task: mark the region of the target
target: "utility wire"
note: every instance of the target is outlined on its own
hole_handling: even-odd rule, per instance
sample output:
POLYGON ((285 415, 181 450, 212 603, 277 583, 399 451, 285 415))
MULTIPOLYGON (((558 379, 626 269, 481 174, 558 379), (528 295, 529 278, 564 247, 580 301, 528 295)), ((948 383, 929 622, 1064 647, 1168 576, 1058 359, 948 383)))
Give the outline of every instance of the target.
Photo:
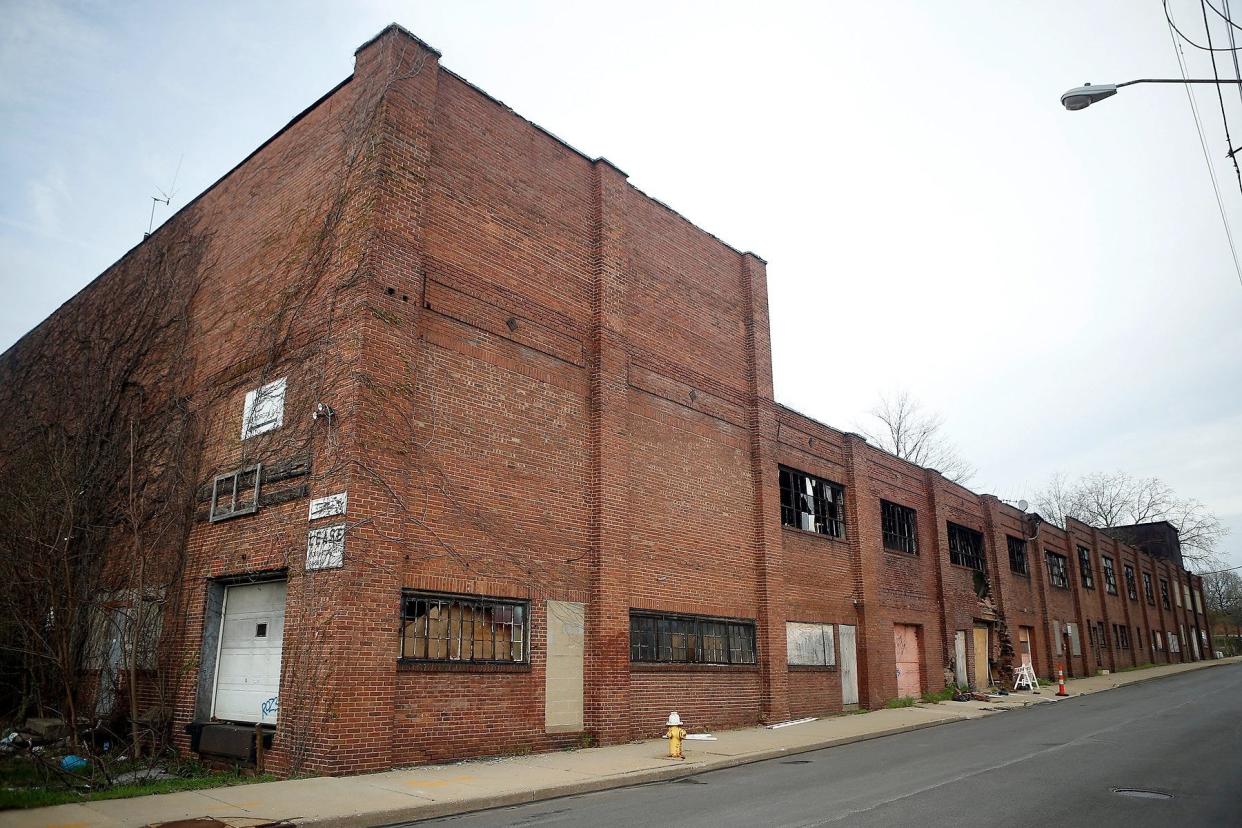
MULTIPOLYGON (((1206 0, 1206 5, 1218 16, 1227 22, 1232 29, 1242 29, 1242 27, 1232 21, 1230 13, 1228 0, 1223 0, 1224 12, 1218 9, 1208 0, 1206 0)), ((1233 42, 1231 37, 1231 50, 1235 50, 1236 46, 1233 42)))
MULTIPOLYGON (((1208 148, 1196 102, 1192 93, 1190 84, 1184 84, 1205 161, 1226 235, 1231 255, 1239 281, 1242 284, 1242 269, 1225 208, 1208 148)), ((1183 80, 1188 78, 1182 49, 1177 37, 1175 26, 1169 21, 1170 36, 1183 80)))
MULTIPOLYGON (((1216 82, 1215 89, 1218 99, 1227 146, 1229 150, 1227 154, 1234 168, 1240 193, 1242 190, 1242 171, 1239 167, 1230 133, 1218 68, 1214 50, 1209 52, 1213 75, 1216 82)), ((1210 48, 1212 45, 1211 29, 1207 15, 1206 0, 1201 0, 1201 9, 1207 40, 1210 48)), ((1234 55, 1236 61, 1236 51, 1234 55)))
POLYGON ((1193 573, 1201 577, 1208 575, 1222 574, 1223 573, 1242 569, 1242 565, 1240 565, 1219 570, 1201 573, 1193 573))
POLYGON ((1169 0, 1163 0, 1163 6, 1167 22, 1170 28, 1187 43, 1193 47, 1205 51, 1213 52, 1220 51, 1235 51, 1235 49, 1230 47, 1222 47, 1216 48, 1209 45, 1205 46, 1194 41, 1177 27, 1173 20, 1169 7, 1169 0))

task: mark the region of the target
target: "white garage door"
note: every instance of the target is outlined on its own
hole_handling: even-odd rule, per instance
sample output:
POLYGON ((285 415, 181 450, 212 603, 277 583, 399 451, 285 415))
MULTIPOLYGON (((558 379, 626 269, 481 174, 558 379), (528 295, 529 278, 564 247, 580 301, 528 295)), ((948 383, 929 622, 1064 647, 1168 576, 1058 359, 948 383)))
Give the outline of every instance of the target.
POLYGON ((228 587, 225 593, 212 715, 219 720, 273 724, 277 721, 284 617, 287 583, 282 581, 228 587))

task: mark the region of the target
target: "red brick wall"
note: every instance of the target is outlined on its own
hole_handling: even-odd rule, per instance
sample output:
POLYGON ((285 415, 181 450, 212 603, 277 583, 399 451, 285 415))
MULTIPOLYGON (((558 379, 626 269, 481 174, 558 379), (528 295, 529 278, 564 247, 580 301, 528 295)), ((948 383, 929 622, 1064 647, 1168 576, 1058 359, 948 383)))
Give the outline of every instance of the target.
MULTIPOLYGON (((693 726, 724 727, 840 710, 840 669, 790 669, 786 663, 786 621, 857 625, 860 702, 874 707, 897 694, 893 625, 920 626, 922 690, 942 689, 956 631, 1004 618, 1016 648, 1018 627, 1031 626, 1036 667, 1046 675, 1055 665, 1049 621, 1079 623, 1084 654, 1071 667, 1076 674, 1097 670, 1084 623, 1101 620, 1147 631, 1195 624, 1194 612, 1125 601, 1123 558, 1179 587, 1170 568, 1083 526, 1043 527, 1029 544, 1030 578, 1010 573, 1005 535, 1029 536, 1025 515, 774 403, 764 263, 729 247, 631 186, 623 173, 603 159, 588 159, 439 65, 438 53, 393 28, 359 50, 356 74, 154 235, 147 245, 191 222, 211 240, 191 323, 192 396, 205 424, 202 479, 247 463, 310 456, 311 473, 273 488, 306 485, 309 497, 349 491, 345 567, 305 574, 306 497, 227 522, 194 525, 182 583, 183 613, 166 628, 174 660, 183 665, 175 701, 176 730, 193 716, 208 581, 248 573, 286 573, 289 579, 281 716, 271 766, 343 773, 463 756, 556 748, 587 737, 610 743, 657 733, 671 709, 693 726), (403 588, 508 597, 531 601, 530 664, 503 667, 398 664, 399 607, 403 588), (755 619, 758 664, 736 667, 630 665, 627 616, 632 608, 755 619), (545 601, 586 603, 585 734, 546 735, 544 731, 545 601), (778 463, 833 480, 846 488, 846 537, 837 540, 780 526, 778 463), (240 422, 245 391, 281 376, 289 377, 284 429, 243 443, 240 422), (949 563, 948 520, 984 534, 991 598, 980 601, 971 570, 949 563), (885 551, 879 527, 882 498, 917 510, 918 554, 885 551), (1049 587, 1043 550, 1068 557, 1072 589, 1049 587), (1098 556, 1104 548, 1116 559, 1120 597, 1105 597, 1098 556), (1097 589, 1080 588, 1076 544, 1092 549, 1097 589), (336 410, 331 423, 309 416, 321 401, 336 410)), ((107 276, 70 304, 88 313, 107 276)), ((1101 665, 1113 668, 1142 658, 1110 650, 1101 665)), ((42 349, 57 317, 21 347, 42 349)))

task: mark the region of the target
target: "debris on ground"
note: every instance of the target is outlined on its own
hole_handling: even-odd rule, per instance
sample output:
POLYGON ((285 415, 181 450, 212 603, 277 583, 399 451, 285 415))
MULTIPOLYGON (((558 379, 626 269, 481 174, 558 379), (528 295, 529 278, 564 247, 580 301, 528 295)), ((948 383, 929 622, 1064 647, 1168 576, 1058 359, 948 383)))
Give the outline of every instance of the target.
POLYGON ((154 767, 119 773, 114 778, 115 784, 127 784, 176 779, 177 776, 161 768, 154 767))
POLYGON ((806 718, 797 719, 771 724, 766 726, 767 729, 777 729, 811 722, 815 721, 817 717, 808 717, 806 718))

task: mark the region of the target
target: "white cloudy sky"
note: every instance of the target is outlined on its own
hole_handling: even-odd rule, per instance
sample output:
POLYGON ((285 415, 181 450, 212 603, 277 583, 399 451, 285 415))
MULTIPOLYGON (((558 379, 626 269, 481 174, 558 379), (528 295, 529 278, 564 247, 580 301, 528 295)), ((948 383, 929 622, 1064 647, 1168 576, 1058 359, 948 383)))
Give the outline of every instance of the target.
MULTIPOLYGON (((141 238, 157 186, 167 189, 183 156, 173 208, 193 197, 351 70, 353 49, 391 20, 401 23, 444 52, 444 63, 590 155, 605 155, 631 174, 634 183, 736 246, 767 258, 778 400, 830 423, 850 428, 883 390, 906 388, 946 416, 951 434, 978 468, 974 488, 1017 499, 1053 474, 1120 469, 1161 478, 1208 504, 1234 527, 1224 552, 1242 565, 1242 296, 1182 87, 1140 85, 1082 113, 1059 107, 1059 93, 1082 82, 1177 76, 1178 68, 1159 0, 1050 0, 1046 2, 629 2, 622 4, 491 2, 35 2, 0 0, 0 285, 0 347, 4 349, 141 238)), ((1242 192, 1223 158, 1226 148, 1214 90, 1198 89, 1227 208, 1242 244, 1242 192)), ((1203 33, 1198 2, 1174 0, 1171 8, 1189 33, 1203 33)), ((1236 89, 1224 90, 1237 142, 1242 142, 1242 104, 1236 89)), ((1187 48, 1192 74, 1211 76, 1206 54, 1187 48)))

